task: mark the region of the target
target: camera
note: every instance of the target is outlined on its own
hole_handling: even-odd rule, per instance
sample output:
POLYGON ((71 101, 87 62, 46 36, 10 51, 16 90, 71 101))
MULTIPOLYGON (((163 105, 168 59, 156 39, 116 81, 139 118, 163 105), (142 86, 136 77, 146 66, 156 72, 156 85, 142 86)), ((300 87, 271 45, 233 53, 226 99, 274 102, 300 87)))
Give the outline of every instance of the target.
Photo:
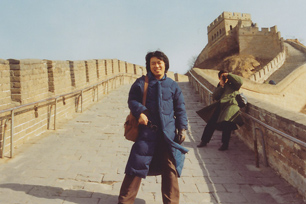
POLYGON ((227 77, 223 75, 222 78, 223 81, 225 82, 227 78, 225 78, 227 77))

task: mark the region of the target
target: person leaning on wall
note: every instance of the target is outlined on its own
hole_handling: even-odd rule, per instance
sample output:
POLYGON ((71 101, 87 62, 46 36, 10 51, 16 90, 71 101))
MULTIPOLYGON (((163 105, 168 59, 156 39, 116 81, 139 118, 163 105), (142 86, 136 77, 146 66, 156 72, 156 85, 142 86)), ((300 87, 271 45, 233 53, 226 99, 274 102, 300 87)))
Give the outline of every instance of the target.
POLYGON ((145 81, 145 76, 138 78, 131 87, 129 94, 128 103, 130 111, 139 120, 139 135, 132 147, 125 170, 125 176, 120 191, 118 199, 118 204, 133 204, 137 194, 141 183, 141 179, 151 175, 161 175, 162 197, 164 204, 179 204, 179 191, 178 178, 181 174, 187 149, 180 145, 184 140, 187 128, 187 118, 184 99, 181 89, 175 81, 167 77, 166 73, 169 68, 169 61, 167 56, 161 51, 150 52, 145 56, 147 73, 149 81, 145 106, 142 105, 143 89, 145 81))
POLYGON ((200 144, 196 147, 205 147, 210 141, 215 130, 222 130, 222 144, 219 150, 222 151, 227 150, 229 146, 229 143, 232 130, 236 130, 239 126, 244 125, 239 111, 240 109, 236 100, 236 95, 239 94, 239 90, 243 83, 242 78, 238 76, 223 70, 218 72, 219 82, 217 87, 213 93, 212 97, 215 102, 208 106, 196 112, 207 124, 203 132, 200 144))

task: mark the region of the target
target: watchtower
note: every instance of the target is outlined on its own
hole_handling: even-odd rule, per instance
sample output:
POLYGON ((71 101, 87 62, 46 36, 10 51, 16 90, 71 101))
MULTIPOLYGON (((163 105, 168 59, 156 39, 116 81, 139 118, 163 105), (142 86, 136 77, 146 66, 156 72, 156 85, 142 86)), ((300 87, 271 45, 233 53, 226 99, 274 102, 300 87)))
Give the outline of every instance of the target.
POLYGON ((211 44, 224 37, 225 36, 231 35, 233 33, 233 29, 238 25, 238 23, 243 27, 248 27, 252 25, 251 16, 250 14, 234 12, 235 13, 229 12, 224 12, 213 21, 208 27, 207 25, 208 39, 208 44, 211 44))

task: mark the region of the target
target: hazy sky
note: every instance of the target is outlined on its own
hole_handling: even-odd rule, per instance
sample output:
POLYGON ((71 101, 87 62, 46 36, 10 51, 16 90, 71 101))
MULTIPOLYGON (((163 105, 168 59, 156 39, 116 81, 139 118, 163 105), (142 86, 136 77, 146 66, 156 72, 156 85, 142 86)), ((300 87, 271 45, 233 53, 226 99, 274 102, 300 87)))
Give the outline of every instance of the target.
POLYGON ((166 0, 158 0, 152 1, 142 0, 18 0, 0 0, 0 59, 7 59, 11 58, 22 59, 77 60, 100 59, 117 59, 145 66, 145 56, 148 51, 161 50, 170 58, 170 70, 183 74, 190 68, 190 61, 200 53, 207 43, 207 26, 224 11, 246 13, 251 14, 252 20, 259 28, 277 26, 283 38, 296 38, 305 44, 306 40, 305 0, 166 0))

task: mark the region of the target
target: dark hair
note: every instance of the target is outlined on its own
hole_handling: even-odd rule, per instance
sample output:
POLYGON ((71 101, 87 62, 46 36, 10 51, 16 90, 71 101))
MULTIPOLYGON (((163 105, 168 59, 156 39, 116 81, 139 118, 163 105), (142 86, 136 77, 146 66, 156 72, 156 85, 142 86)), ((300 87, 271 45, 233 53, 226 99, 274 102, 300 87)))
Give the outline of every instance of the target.
POLYGON ((146 62, 146 68, 147 72, 150 72, 150 59, 153 57, 155 57, 163 61, 164 61, 165 65, 165 72, 166 74, 169 68, 169 62, 168 58, 163 52, 159 51, 155 51, 153 52, 148 52, 145 58, 146 62))
POLYGON ((218 78, 220 78, 221 74, 225 73, 229 73, 228 72, 224 70, 220 70, 218 74, 218 78))

